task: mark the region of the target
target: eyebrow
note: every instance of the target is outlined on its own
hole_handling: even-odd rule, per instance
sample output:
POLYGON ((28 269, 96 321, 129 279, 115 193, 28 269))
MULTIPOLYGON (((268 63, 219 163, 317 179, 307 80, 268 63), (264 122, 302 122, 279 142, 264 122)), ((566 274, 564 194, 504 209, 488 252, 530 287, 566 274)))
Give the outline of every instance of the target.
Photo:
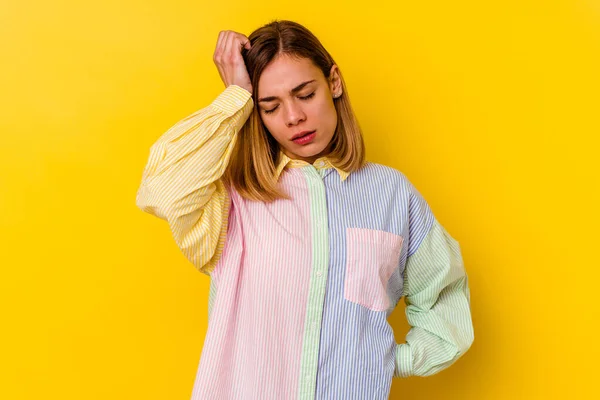
MULTIPOLYGON (((308 84, 317 81, 314 79, 312 80, 306 81, 302 83, 289 91, 290 94, 293 95, 300 91, 308 84)), ((275 100, 280 100, 280 98, 276 96, 271 96, 267 97, 261 98, 257 101, 260 103, 261 102, 269 102, 275 100)))

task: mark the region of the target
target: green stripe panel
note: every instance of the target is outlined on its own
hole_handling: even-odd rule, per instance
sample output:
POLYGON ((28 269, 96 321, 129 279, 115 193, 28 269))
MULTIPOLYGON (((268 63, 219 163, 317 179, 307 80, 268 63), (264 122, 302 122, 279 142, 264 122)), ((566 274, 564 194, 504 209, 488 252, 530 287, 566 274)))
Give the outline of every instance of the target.
POLYGON ((325 187, 321 175, 312 165, 301 168, 305 175, 309 192, 311 218, 313 238, 312 247, 313 252, 312 263, 312 270, 309 291, 302 350, 299 383, 299 400, 311 400, 315 398, 321 326, 329 264, 329 246, 327 210, 325 187))

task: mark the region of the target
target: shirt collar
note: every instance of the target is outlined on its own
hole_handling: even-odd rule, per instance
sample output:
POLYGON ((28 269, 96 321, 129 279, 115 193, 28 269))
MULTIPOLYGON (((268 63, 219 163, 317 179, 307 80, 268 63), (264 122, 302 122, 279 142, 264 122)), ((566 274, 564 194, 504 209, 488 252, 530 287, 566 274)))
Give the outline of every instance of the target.
MULTIPOLYGON (((291 168, 297 168, 306 166, 311 164, 303 160, 297 159, 292 159, 287 156, 283 151, 279 150, 279 162, 275 172, 275 177, 277 181, 282 172, 286 167, 291 168)), ((342 181, 343 181, 349 176, 349 172, 334 166, 326 156, 322 156, 316 160, 312 165, 317 169, 334 168, 339 174, 342 181)))

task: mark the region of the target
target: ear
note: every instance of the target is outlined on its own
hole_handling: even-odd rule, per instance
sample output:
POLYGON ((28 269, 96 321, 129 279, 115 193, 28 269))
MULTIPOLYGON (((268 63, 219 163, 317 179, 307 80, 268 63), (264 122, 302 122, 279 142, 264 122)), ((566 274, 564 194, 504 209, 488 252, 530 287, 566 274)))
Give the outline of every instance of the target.
POLYGON ((336 64, 334 64, 331 68, 329 78, 329 83, 330 89, 332 94, 337 94, 341 95, 342 93, 342 83, 338 68, 336 64))

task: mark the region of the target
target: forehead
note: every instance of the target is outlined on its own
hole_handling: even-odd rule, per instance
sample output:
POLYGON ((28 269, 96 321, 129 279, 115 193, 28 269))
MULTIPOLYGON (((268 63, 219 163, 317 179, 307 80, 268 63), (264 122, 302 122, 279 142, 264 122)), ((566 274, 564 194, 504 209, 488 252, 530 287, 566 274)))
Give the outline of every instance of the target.
POLYGON ((263 71, 260 77, 258 85, 258 95, 262 97, 267 96, 281 94, 288 94, 288 92, 302 82, 314 79, 320 81, 323 77, 321 70, 314 65, 310 59, 304 58, 299 59, 288 56, 279 56, 270 63, 263 71))

